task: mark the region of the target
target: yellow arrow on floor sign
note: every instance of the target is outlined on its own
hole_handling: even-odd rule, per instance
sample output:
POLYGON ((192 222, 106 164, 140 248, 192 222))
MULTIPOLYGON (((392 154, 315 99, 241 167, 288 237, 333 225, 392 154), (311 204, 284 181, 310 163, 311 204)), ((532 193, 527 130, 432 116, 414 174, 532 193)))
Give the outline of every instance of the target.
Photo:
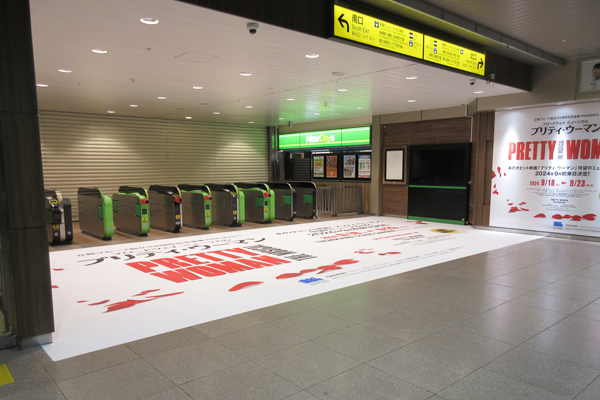
POLYGON ((15 381, 6 364, 2 364, 1 366, 0 364, 0 386, 12 383, 16 382, 15 381))

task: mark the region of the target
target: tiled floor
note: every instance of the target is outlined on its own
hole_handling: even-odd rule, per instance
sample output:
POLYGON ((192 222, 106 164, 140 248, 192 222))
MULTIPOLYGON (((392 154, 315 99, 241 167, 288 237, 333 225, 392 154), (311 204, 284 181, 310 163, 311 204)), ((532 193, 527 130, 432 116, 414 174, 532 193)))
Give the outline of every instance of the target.
POLYGON ((587 242, 545 238, 278 305, 53 363, 42 349, 0 351, 0 364, 7 363, 17 382, 0 387, 0 399, 69 399, 204 399, 286 399, 290 400, 341 399, 532 400, 600 400, 600 244, 587 242))

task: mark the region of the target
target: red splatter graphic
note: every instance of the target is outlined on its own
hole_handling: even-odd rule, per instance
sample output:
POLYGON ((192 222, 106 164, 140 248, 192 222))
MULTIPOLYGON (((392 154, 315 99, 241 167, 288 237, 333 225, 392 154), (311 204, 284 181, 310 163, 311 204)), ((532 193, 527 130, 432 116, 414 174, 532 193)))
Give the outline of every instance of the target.
POLYGON ((501 167, 497 167, 497 170, 500 175, 501 172, 501 167))
POLYGON ((495 185, 494 183, 494 190, 497 186, 496 183, 495 185))
POLYGON ((545 214, 541 213, 536 215, 535 214, 534 218, 546 218, 545 214))
POLYGON ((237 291, 244 288, 248 286, 252 286, 262 284, 265 282, 254 281, 250 281, 252 282, 247 282, 241 283, 235 286, 228 290, 231 292, 237 291))
POLYGON ((521 203, 518 204, 520 205, 528 204, 525 202, 521 202, 521 203))
POLYGON ((496 173, 492 170, 492 178, 493 180, 496 176, 496 173))
POLYGON ((108 300, 99 301, 101 302, 91 303, 87 305, 92 306, 104 304, 110 301, 110 299, 106 299, 108 300))
POLYGON ((417 221, 416 224, 428 224, 425 222, 421 221, 417 221))
POLYGON ((65 269, 61 268, 55 268, 52 270, 57 271, 62 271, 65 269))
POLYGON ((380 256, 390 255, 401 254, 401 252, 388 252, 384 253, 379 253, 380 256))
POLYGON ((298 277, 304 274, 300 273, 286 273, 281 275, 280 275, 275 278, 278 279, 286 279, 291 278, 298 277))
POLYGON ((375 252, 373 251, 369 251, 361 250, 357 250, 359 251, 355 251, 355 253, 360 254, 370 254, 375 252))
POLYGON ((56 285, 52 285, 53 290, 54 289, 58 289, 59 287, 56 285))
POLYGON ((519 207, 513 207, 515 206, 511 207, 509 211, 507 212, 511 213, 519 211, 521 211, 517 208, 519 207))
POLYGON ((581 219, 581 216, 577 215, 573 216, 571 218, 572 221, 581 221, 582 217, 581 219))
POLYGON ((515 203, 508 203, 509 206, 511 206, 515 203))
POLYGON ((146 290, 139 293, 135 295, 134 296, 134 297, 138 296, 142 296, 152 292, 158 291, 161 289, 154 289, 152 290, 146 290))
POLYGON ((558 219, 558 220, 562 219, 562 216, 560 214, 556 214, 551 217, 554 219, 558 219))
POLYGON ((506 173, 503 173, 504 176, 506 176, 506 173))
POLYGON ((183 292, 178 292, 174 293, 160 295, 156 295, 150 296, 148 296, 153 298, 151 299, 156 299, 158 298, 174 296, 177 295, 185 293, 183 292))
POLYGON ((342 260, 341 260, 334 262, 334 265, 344 265, 357 263, 359 262, 358 260, 348 259, 344 259, 342 260))
POLYGON ((107 310, 104 312, 106 313, 123 309, 131 307, 137 304, 146 302, 154 300, 155 299, 150 299, 146 300, 128 300, 116 303, 114 303, 108 306, 107 310))
POLYGON ((305 270, 301 270, 300 273, 302 274, 309 273, 317 271, 317 269, 307 269, 305 270))
POLYGON ((495 190, 491 193, 498 195, 499 194, 497 190, 495 190))
POLYGON ((563 214, 563 219, 568 219, 572 218, 572 216, 567 214, 565 214, 564 216, 563 214))
POLYGON ((324 267, 320 267, 318 268, 322 270, 316 274, 321 274, 327 272, 331 270, 340 270, 344 268, 337 266, 326 266, 324 267))
POLYGON ((521 208, 520 212, 521 211, 529 211, 529 209, 521 208))
POLYGON ((594 221, 596 216, 595 214, 585 214, 587 215, 583 215, 582 218, 587 220, 590 221, 594 221))
POLYGON ((84 303, 88 301, 86 300, 82 300, 80 301, 76 302, 78 303, 84 303))

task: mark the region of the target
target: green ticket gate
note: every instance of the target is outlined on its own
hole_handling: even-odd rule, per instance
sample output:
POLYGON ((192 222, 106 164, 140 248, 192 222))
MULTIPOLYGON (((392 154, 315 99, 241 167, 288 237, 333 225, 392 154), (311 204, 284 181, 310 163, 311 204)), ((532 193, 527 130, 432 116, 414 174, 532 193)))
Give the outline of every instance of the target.
POLYGON ((235 183, 239 190, 243 192, 245 196, 245 206, 246 220, 248 221, 262 223, 271 223, 275 217, 274 193, 266 183, 235 183))
POLYGON ((208 229, 212 223, 212 199, 210 189, 205 185, 198 185, 182 184, 178 186, 180 190, 183 201, 183 216, 184 226, 193 228, 204 229, 208 229))
POLYGON ((205 185, 209 188, 212 198, 212 224, 231 226, 241 226, 245 220, 245 196, 243 192, 239 190, 235 184, 214 184, 210 183, 205 185))
POLYGON ((178 232, 182 226, 182 198, 179 189, 175 186, 153 185, 149 187, 150 213, 150 217, 151 227, 161 230, 174 232, 178 232))
POLYGON ((113 194, 113 215, 115 225, 118 230, 140 236, 146 236, 150 230, 150 213, 149 211, 150 203, 146 189, 142 187, 121 186, 118 190, 118 193, 113 194))
POLYGON ((284 182, 280 182, 274 183, 272 182, 268 184, 274 194, 274 198, 272 201, 275 207, 275 219, 288 220, 292 221, 296 214, 296 205, 297 201, 296 194, 296 190, 292 187, 290 183, 284 182))
POLYGON ((112 202, 109 196, 105 196, 99 188, 79 188, 78 193, 79 219, 80 228, 83 233, 106 240, 110 240, 114 233, 112 202))
POLYGON ((296 216, 299 218, 310 218, 308 219, 316 218, 317 214, 316 207, 317 186, 312 182, 290 182, 291 186, 295 189, 297 202, 296 205, 296 216))
POLYGON ((50 244, 67 243, 71 242, 73 239, 73 226, 71 206, 70 200, 62 197, 60 191, 44 189, 46 209, 48 240, 50 244))

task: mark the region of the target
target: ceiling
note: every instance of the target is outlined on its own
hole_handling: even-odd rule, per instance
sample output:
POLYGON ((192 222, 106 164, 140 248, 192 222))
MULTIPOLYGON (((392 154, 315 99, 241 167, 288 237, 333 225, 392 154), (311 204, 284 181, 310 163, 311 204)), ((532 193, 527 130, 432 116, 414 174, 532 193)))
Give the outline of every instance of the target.
MULTIPOLYGON (((472 87, 467 76, 330 40, 315 37, 261 23, 256 35, 249 35, 246 25, 249 20, 172 0, 30 0, 36 76, 37 83, 49 86, 37 88, 39 110, 181 120, 242 124, 268 126, 306 123, 466 105, 478 97, 496 96, 523 92, 516 89, 478 79, 472 87), (139 18, 154 18, 160 21, 157 25, 142 24, 139 18), (107 54, 94 54, 91 49, 105 49, 107 54), (308 59, 305 54, 319 54, 318 58, 308 59), (251 76, 240 76, 241 72, 250 72, 251 76), (64 74, 59 69, 73 71, 64 74)), ((526 2, 479 0, 448 1, 428 0, 433 4, 516 38, 558 56, 570 57, 599 52, 600 39, 597 18, 600 13, 600 1, 546 1, 526 2), (560 28, 550 26, 558 17, 563 18, 560 28), (564 7, 539 7, 540 2, 564 7), (555 43, 564 34, 565 41, 561 47, 555 43), (535 11, 521 3, 536 3, 535 11), (540 21, 540 8, 546 20, 540 21), (596 26, 590 26, 590 14, 596 26)), ((368 0, 370 4, 397 11, 400 6, 393 0, 368 0)), ((413 18, 425 24, 448 24, 414 12, 413 18)), ((473 33, 459 31, 451 33, 472 39, 473 33)), ((499 44, 487 43, 488 48, 499 44)), ((483 45, 490 40, 481 39, 483 45)))

